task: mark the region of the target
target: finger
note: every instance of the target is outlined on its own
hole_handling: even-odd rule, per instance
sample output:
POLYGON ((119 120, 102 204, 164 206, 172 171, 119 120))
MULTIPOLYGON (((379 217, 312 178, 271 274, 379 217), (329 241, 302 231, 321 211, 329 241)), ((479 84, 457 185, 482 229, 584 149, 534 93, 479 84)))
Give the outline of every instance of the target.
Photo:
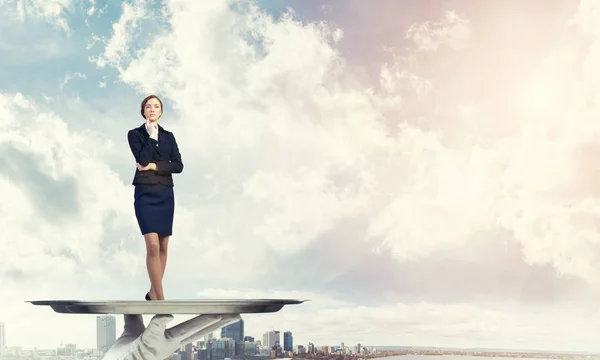
POLYGON ((203 314, 205 315, 200 315, 193 318, 177 325, 167 330, 165 334, 168 339, 175 339, 177 340, 188 337, 199 330, 218 322, 222 319, 222 315, 211 315, 203 314))
POLYGON ((238 321, 241 319, 241 315, 223 315, 221 320, 214 324, 208 326, 197 331, 191 335, 179 341, 182 346, 183 345, 196 341, 210 333, 220 329, 228 325, 238 321))
POLYGON ((174 319, 173 315, 163 314, 155 315, 151 320, 143 335, 143 341, 148 344, 154 343, 157 341, 163 341, 165 334, 165 330, 167 323, 174 319))
POLYGON ((164 331, 168 323, 173 320, 174 316, 169 314, 159 314, 154 316, 153 317, 148 325, 148 329, 156 329, 160 331, 164 331))

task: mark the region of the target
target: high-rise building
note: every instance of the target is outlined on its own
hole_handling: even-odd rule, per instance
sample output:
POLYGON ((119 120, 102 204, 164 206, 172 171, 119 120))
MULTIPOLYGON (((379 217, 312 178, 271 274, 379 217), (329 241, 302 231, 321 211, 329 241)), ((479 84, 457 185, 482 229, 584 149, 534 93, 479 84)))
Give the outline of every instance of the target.
POLYGON ((116 324, 115 317, 111 315, 105 315, 101 316, 97 316, 96 326, 97 326, 97 350, 103 353, 107 351, 115 344, 116 340, 116 324))
POLYGON ((226 326, 221 329, 221 338, 228 338, 232 339, 236 342, 244 341, 244 322, 241 318, 239 321, 226 326))
POLYGON ((213 360, 213 348, 215 344, 215 340, 211 339, 205 342, 204 342, 202 347, 198 350, 197 355, 197 359, 200 360, 213 360))
POLYGON ((276 330, 272 330, 263 334, 263 346, 264 346, 270 349, 274 347, 275 346, 280 346, 280 331, 276 330))
POLYGON ((214 341, 212 345, 210 357, 213 360, 223 360, 226 358, 231 358, 235 356, 235 341, 227 338, 223 338, 214 341))
POLYGON ((285 331, 283 337, 284 343, 283 347, 284 351, 293 351, 293 337, 291 331, 285 331))
POLYGON ((0 359, 2 359, 6 353, 6 331, 5 324, 2 322, 0 322, 0 359))
POLYGON ((185 358, 181 360, 192 360, 194 359, 193 344, 191 343, 187 343, 185 346, 185 358))

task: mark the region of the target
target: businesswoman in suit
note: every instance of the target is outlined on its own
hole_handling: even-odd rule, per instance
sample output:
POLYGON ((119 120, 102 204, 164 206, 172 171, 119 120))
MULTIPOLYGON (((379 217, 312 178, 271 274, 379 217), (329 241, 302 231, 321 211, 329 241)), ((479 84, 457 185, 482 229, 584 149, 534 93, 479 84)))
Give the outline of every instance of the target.
POLYGON ((162 115, 163 105, 161 100, 153 94, 143 100, 141 104, 141 114, 145 121, 141 126, 130 130, 127 135, 130 148, 136 161, 136 170, 133 181, 134 189, 134 208, 139 227, 145 240, 146 248, 146 264, 151 286, 149 292, 145 295, 146 300, 164 300, 162 281, 166 267, 169 239, 172 234, 174 207, 173 175, 183 172, 183 162, 174 135, 160 126, 157 122, 162 115))

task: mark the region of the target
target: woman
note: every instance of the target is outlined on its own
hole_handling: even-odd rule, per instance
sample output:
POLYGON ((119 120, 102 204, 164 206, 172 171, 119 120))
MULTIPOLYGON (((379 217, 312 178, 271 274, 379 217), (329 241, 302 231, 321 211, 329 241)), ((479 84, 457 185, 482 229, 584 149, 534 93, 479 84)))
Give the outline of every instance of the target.
POLYGON ((163 110, 162 102, 156 95, 150 95, 141 102, 141 115, 147 121, 139 127, 128 131, 128 142, 136 161, 136 170, 133 182, 135 187, 134 196, 134 208, 139 227, 145 240, 146 248, 146 265, 151 284, 149 292, 145 296, 145 300, 164 300, 162 281, 164 274, 167 260, 168 244, 172 231, 174 212, 174 198, 172 173, 182 173, 183 165, 180 153, 174 135, 160 126, 158 122, 163 110))

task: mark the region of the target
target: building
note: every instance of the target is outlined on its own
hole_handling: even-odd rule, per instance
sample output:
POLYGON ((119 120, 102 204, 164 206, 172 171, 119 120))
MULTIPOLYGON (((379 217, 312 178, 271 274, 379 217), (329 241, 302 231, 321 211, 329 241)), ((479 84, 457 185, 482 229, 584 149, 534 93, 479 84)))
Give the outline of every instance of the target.
POLYGON ((111 315, 104 315, 102 316, 97 316, 96 320, 97 332, 97 350, 104 353, 114 345, 116 341, 116 324, 115 317, 111 315))
POLYGON ((199 349, 197 352, 197 359, 200 360, 209 360, 208 354, 209 354, 208 350, 206 349, 199 349))
POLYGON ((202 346, 198 349, 197 354, 197 359, 200 360, 212 360, 213 350, 214 341, 215 340, 211 339, 203 343, 202 346))
POLYGON ((236 342, 244 341, 244 322, 241 318, 239 321, 226 326, 221 329, 221 338, 228 338, 232 339, 236 342))
POLYGON ((235 342, 231 339, 224 338, 213 341, 211 349, 208 355, 211 360, 223 360, 226 358, 233 358, 235 355, 235 342))
POLYGON ((192 343, 188 343, 183 346, 184 349, 182 353, 181 360, 193 360, 194 358, 193 344, 192 343))
POLYGON ((257 344, 252 341, 244 341, 244 345, 243 356, 246 357, 252 357, 258 354, 259 353, 257 344))
POLYGON ((0 359, 2 359, 6 353, 6 331, 5 324, 2 322, 0 322, 0 359))
POLYGON ((276 330, 272 330, 263 334, 263 341, 262 345, 269 349, 273 348, 274 347, 280 346, 280 331, 276 330))
POLYGON ((293 351, 293 337, 291 331, 285 331, 283 337, 283 343, 284 343, 283 347, 284 351, 293 351))
POLYGON ((57 356, 75 356, 77 352, 76 344, 66 344, 63 346, 59 347, 56 351, 57 356))

